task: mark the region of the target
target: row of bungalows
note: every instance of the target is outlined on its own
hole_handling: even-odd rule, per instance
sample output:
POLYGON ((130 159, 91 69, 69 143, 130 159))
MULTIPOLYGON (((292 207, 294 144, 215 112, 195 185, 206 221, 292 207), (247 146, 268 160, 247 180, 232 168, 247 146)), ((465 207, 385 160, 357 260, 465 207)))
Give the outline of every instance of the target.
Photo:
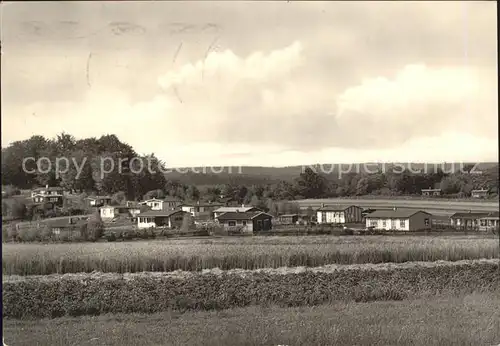
POLYGON ((452 215, 450 218, 451 227, 460 230, 464 230, 485 231, 497 229, 500 225, 499 220, 499 212, 498 211, 494 212, 458 212, 452 215))
POLYGON ((358 206, 352 205, 345 205, 327 206, 323 205, 317 211, 317 224, 338 224, 342 225, 349 224, 364 224, 368 228, 382 230, 413 231, 432 229, 432 215, 424 211, 412 209, 401 209, 397 208, 387 209, 364 209, 358 206))

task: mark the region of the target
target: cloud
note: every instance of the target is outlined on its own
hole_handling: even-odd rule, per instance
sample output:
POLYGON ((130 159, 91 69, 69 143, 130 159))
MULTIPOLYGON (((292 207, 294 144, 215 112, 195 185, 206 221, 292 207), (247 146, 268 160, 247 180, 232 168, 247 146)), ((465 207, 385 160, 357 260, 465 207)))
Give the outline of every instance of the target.
POLYGON ((354 133, 362 127, 370 130, 362 136, 341 136, 345 146, 386 148, 400 145, 410 140, 451 131, 468 133, 477 136, 485 136, 496 139, 497 88, 492 78, 486 75, 480 70, 467 67, 428 67, 424 65, 407 65, 392 79, 381 77, 366 79, 359 85, 346 89, 337 99, 337 125, 347 133, 354 133))

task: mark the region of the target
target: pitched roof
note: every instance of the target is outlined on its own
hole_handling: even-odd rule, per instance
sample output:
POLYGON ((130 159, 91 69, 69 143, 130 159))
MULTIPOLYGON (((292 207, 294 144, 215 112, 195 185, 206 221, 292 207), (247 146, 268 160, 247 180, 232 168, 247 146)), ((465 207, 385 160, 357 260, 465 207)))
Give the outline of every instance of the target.
POLYGON ((494 212, 487 213, 489 214, 483 218, 499 218, 500 216, 498 211, 494 212))
POLYGON ((457 212, 450 216, 450 218, 477 218, 489 216, 487 215, 490 213, 486 212, 457 212))
POLYGON ((355 205, 327 205, 329 206, 325 206, 318 209, 317 211, 343 211, 349 208, 349 207, 353 207, 355 205))
POLYGON ((298 214, 285 214, 278 216, 279 217, 291 217, 298 216, 298 214))
POLYGON ((35 194, 31 197, 42 197, 46 198, 57 197, 65 197, 61 194, 50 194, 50 195, 38 193, 36 194, 35 194))
POLYGON ((261 210, 257 208, 252 206, 246 206, 244 207, 240 206, 238 207, 221 207, 213 211, 217 213, 237 212, 246 212, 250 211, 254 209, 257 210, 261 210))
POLYGON ((412 216, 417 213, 421 212, 426 214, 431 215, 430 213, 420 210, 410 209, 399 209, 393 210, 395 209, 380 210, 380 209, 374 211, 366 216, 366 218, 408 218, 412 216))
POLYGON ((266 213, 261 211, 250 211, 248 212, 226 212, 222 214, 217 217, 218 220, 250 220, 262 214, 269 215, 267 216, 272 217, 272 215, 266 213))
POLYGON ((143 212, 137 215, 137 217, 168 217, 174 214, 178 213, 182 213, 186 214, 186 212, 176 209, 178 210, 152 210, 143 212))
POLYGON ((32 191, 57 191, 64 190, 64 188, 63 187, 59 187, 55 186, 56 187, 41 187, 33 189, 32 191))

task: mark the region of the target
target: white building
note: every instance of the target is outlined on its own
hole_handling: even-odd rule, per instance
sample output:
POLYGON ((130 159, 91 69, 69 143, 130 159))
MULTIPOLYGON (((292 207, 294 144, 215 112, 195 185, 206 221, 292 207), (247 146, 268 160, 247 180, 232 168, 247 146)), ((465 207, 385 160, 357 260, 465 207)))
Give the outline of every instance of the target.
POLYGON ((414 231, 425 230, 430 230, 432 226, 432 215, 424 211, 412 209, 403 209, 393 208, 395 209, 381 210, 377 210, 365 216, 366 222, 366 227, 381 230, 414 231))
POLYGON ((362 223, 362 216, 363 208, 353 205, 349 206, 342 206, 338 205, 334 206, 323 206, 317 210, 317 222, 320 224, 334 224, 357 223, 362 223))
POLYGON ((184 217, 189 214, 181 210, 150 210, 137 215, 138 228, 142 229, 147 228, 155 228, 159 227, 174 228, 181 228, 184 217))

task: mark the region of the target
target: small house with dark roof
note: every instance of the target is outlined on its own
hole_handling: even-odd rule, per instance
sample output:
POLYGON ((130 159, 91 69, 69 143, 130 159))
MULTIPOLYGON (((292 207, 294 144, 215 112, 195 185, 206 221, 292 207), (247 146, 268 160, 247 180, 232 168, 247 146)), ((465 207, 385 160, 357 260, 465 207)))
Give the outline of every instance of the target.
POLYGON ((370 213, 365 216, 366 223, 366 227, 381 230, 411 231, 430 230, 432 226, 432 215, 424 211, 412 209, 403 209, 393 208, 395 209, 380 210, 376 210, 370 213))
POLYGON ((155 228, 159 227, 174 228, 181 228, 184 218, 188 213, 178 209, 179 210, 151 210, 143 212, 137 215, 138 228, 155 228))
POLYGON ((487 189, 476 189, 471 191, 471 197, 474 198, 484 198, 488 197, 489 193, 489 190, 487 189))
POLYGON ((86 198, 88 205, 88 206, 93 207, 99 207, 107 205, 110 205, 112 200, 112 197, 108 196, 90 196, 86 198))
POLYGON ((268 231, 272 229, 272 215, 266 213, 261 211, 248 211, 244 212, 236 211, 230 211, 218 215, 216 219, 218 223, 228 230, 240 228, 244 232, 251 232, 268 231))
POLYGON ((181 199, 174 197, 168 196, 162 199, 156 198, 155 198, 147 200, 140 202, 140 204, 149 206, 152 210, 174 210, 178 208, 182 203, 181 199))
POLYGON ((186 203, 181 205, 181 209, 186 212, 190 213, 193 217, 198 218, 198 217, 205 218, 207 216, 212 217, 214 210, 224 206, 224 203, 212 202, 200 202, 198 201, 193 203, 186 203))
POLYGON ((460 230, 476 230, 476 231, 488 229, 488 224, 490 224, 490 227, 495 227, 492 225, 498 225, 498 212, 457 212, 450 216, 450 223, 453 228, 460 230))
POLYGON ((426 189, 423 189, 421 190, 422 196, 439 196, 442 194, 442 190, 439 188, 430 188, 426 189))
POLYGON ((500 225, 499 220, 499 212, 497 211, 495 212, 488 213, 488 215, 484 216, 479 219, 479 230, 482 231, 486 231, 491 230, 498 229, 500 225))
POLYGON ((58 186, 50 187, 48 184, 44 187, 36 188, 31 191, 31 195, 32 199, 36 195, 63 195, 65 190, 61 187, 56 187, 58 186))
POLYGON ((231 212, 254 212, 252 211, 259 212, 263 212, 260 209, 252 206, 248 206, 242 205, 241 206, 231 207, 220 207, 214 210, 214 217, 216 218, 224 213, 231 212))
POLYGON ((100 216, 103 221, 111 220, 119 216, 134 217, 138 215, 141 211, 141 208, 146 208, 143 206, 115 206, 107 205, 99 208, 100 216))
POLYGON ((334 205, 328 206, 322 205, 322 207, 317 210, 317 222, 320 224, 334 224, 357 223, 361 223, 363 216, 362 217, 363 208, 353 205, 334 205))
POLYGON ((299 219, 299 215, 297 214, 284 214, 279 216, 273 219, 275 224, 284 225, 288 225, 295 224, 297 223, 299 219))
POLYGON ((64 197, 62 194, 36 194, 32 195, 32 200, 34 204, 39 204, 50 203, 54 206, 62 206, 64 197))

